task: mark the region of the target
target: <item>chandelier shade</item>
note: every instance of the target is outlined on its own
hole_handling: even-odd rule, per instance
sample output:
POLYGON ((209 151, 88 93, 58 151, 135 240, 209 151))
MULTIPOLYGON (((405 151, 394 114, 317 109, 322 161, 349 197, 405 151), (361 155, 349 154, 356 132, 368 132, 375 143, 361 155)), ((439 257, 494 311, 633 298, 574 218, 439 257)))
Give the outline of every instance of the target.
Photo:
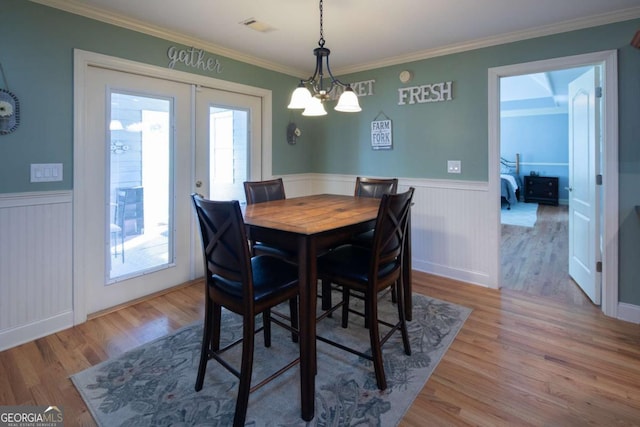
POLYGON ((309 78, 305 80, 301 80, 299 84, 292 94, 288 108, 291 109, 304 109, 303 115, 308 116, 318 116, 327 114, 323 104, 323 102, 331 97, 331 92, 338 87, 344 88, 342 93, 335 108, 336 111, 345 112, 357 112, 361 111, 357 96, 349 84, 345 83, 334 77, 330 69, 329 62, 330 49, 324 47, 325 43, 323 32, 323 0, 320 0, 319 4, 320 14, 320 38, 318 42, 319 47, 315 48, 313 52, 316 58, 316 63, 313 75, 309 78), (325 64, 328 75, 326 84, 324 74, 325 64))
POLYGON ((304 110, 302 115, 307 116, 322 116, 327 114, 323 104, 319 98, 315 97, 311 97, 304 110))

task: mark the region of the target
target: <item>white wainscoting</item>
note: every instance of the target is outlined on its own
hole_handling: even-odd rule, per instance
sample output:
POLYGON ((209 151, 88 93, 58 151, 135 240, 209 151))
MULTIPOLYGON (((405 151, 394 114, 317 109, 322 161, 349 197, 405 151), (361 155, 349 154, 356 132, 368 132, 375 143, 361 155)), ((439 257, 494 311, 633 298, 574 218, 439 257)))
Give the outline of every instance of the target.
MULTIPOLYGON (((0 194, 0 351, 73 326, 72 229, 72 191, 11 194, 0 194)), ((415 189, 412 217, 412 260, 414 269, 497 289, 499 282, 495 269, 499 240, 497 209, 491 209, 487 182, 480 182, 399 178, 399 192, 412 185, 415 189)), ((287 197, 324 193, 353 194, 356 176, 320 174, 283 175, 287 197)), ((620 303, 619 319, 640 323, 640 307, 620 303)))
MULTIPOLYGON (((497 251, 499 218, 490 214, 487 182, 416 179, 407 179, 399 178, 399 191, 404 191, 412 185, 415 189, 412 212, 412 260, 414 269, 488 287, 498 287, 498 280, 494 265, 497 251)), ((283 176, 287 197, 324 193, 343 194, 353 194, 356 176, 340 175, 308 174, 283 176)))
POLYGON ((69 327, 73 325, 72 286, 72 192, 51 192, 0 194, 0 351, 69 327))

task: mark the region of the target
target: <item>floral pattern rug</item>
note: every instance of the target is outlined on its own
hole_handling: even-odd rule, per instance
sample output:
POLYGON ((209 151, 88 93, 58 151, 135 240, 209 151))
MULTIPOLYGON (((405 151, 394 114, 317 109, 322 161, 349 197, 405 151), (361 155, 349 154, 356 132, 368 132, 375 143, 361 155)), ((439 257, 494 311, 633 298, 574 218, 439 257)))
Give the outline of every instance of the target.
MULTIPOLYGON (((437 365, 470 313, 470 309, 414 293, 413 320, 408 324, 412 355, 404 355, 400 333, 396 332, 382 348, 388 386, 384 392, 377 389, 372 362, 318 341, 317 346, 318 373, 316 377, 316 416, 308 424, 300 418, 299 372, 296 366, 250 395, 246 426, 393 426, 397 425, 437 365)), ((196 393, 194 387, 199 359, 202 328, 199 322, 76 374, 71 377, 99 426, 231 426, 233 418, 238 381, 214 360, 209 361, 203 389, 196 393)), ((253 385, 297 357, 299 348, 291 341, 290 333, 273 324, 271 348, 264 348, 261 334, 257 334, 254 360, 253 385)), ((368 330, 364 328, 362 318, 351 314, 348 329, 341 328, 339 311, 317 324, 318 334, 339 341, 343 340, 364 350, 368 348, 368 330)), ((231 342, 241 335, 241 318, 223 310, 223 341, 231 342)), ((379 317, 391 321, 397 318, 397 311, 388 294, 380 300, 379 317)), ((226 358, 239 362, 241 349, 240 344, 227 353, 226 358)))

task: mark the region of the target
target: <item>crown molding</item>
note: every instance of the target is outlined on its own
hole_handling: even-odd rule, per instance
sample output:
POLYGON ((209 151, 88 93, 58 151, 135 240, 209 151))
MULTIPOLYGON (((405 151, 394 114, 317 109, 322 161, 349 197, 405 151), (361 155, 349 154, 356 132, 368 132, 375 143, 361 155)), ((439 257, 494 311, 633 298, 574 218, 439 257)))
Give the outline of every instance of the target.
POLYGON ((551 35, 598 26, 640 18, 640 7, 635 7, 614 12, 578 19, 566 21, 556 24, 490 37, 462 43, 458 43, 442 47, 388 58, 378 61, 337 69, 334 74, 341 75, 401 64, 483 48, 514 42, 551 35))
MULTIPOLYGON (((640 18, 640 6, 609 13, 585 18, 566 21, 556 24, 470 41, 403 55, 396 56, 377 61, 336 69, 334 75, 342 75, 395 65, 418 61, 430 58, 452 54, 550 35, 640 18)), ((101 9, 89 6, 75 0, 29 0, 33 2, 124 28, 136 31, 181 44, 194 47, 235 60, 296 77, 306 75, 304 70, 299 70, 249 55, 193 37, 152 25, 101 9)))
POLYGON ((208 52, 224 56, 228 58, 274 71, 294 76, 304 75, 304 71, 298 70, 246 54, 194 37, 189 36, 124 16, 83 4, 75 0, 29 0, 35 3, 54 8, 85 17, 163 39, 204 50, 208 52))

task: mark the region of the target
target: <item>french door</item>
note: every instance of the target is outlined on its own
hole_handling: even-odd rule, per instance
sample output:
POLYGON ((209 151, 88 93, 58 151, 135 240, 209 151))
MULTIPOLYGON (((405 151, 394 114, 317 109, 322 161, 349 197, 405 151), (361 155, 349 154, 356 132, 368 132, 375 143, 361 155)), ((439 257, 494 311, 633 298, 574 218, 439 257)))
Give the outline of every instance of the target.
POLYGON ((188 196, 191 188, 191 136, 190 123, 191 89, 189 85, 90 66, 87 81, 86 129, 87 145, 83 162, 85 191, 77 202, 82 203, 83 213, 92 220, 86 222, 83 238, 88 285, 87 312, 92 313, 127 302, 189 280, 191 272, 190 256, 191 240, 191 213, 188 196))
POLYGON ((163 290, 201 276, 202 264, 199 231, 192 212, 190 194, 195 191, 212 198, 244 200, 242 181, 262 178, 263 146, 263 95, 270 99, 270 93, 236 84, 230 91, 216 90, 171 76, 167 79, 162 69, 156 77, 144 72, 116 71, 111 66, 88 66, 80 73, 76 69, 76 88, 82 86, 83 92, 76 100, 77 140, 74 157, 74 299, 77 306, 76 322, 81 322, 86 316, 163 290), (254 95, 238 94, 245 88, 254 95))
POLYGON ((196 90, 196 141, 195 162, 196 168, 195 179, 196 191, 208 198, 219 200, 238 200, 243 204, 245 200, 243 182, 249 180, 259 180, 262 175, 260 132, 262 126, 261 119, 261 97, 201 87, 196 90))

